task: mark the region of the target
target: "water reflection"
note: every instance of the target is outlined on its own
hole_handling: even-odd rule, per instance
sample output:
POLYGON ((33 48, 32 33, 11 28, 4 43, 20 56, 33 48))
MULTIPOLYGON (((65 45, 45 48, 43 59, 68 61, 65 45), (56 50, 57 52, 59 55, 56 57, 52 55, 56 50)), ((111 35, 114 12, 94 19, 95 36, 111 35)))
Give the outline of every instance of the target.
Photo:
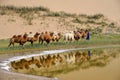
POLYGON ((46 76, 51 77, 58 75, 56 74, 66 73, 76 70, 82 69, 86 69, 93 66, 102 67, 104 66, 114 58, 117 57, 118 54, 116 53, 119 53, 119 50, 109 49, 100 49, 96 50, 80 50, 67 52, 56 54, 51 54, 39 56, 35 56, 30 58, 22 59, 16 61, 12 61, 10 65, 11 66, 11 70, 17 72, 30 74, 46 76))

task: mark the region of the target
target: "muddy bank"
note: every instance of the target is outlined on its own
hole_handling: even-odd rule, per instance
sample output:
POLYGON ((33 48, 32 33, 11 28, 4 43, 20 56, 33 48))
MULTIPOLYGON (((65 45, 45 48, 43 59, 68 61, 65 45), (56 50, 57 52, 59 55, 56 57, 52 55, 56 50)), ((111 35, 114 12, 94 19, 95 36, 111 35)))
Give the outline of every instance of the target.
POLYGON ((6 71, 0 69, 0 80, 56 80, 58 79, 50 78, 42 77, 30 75, 21 74, 17 73, 14 73, 6 71))

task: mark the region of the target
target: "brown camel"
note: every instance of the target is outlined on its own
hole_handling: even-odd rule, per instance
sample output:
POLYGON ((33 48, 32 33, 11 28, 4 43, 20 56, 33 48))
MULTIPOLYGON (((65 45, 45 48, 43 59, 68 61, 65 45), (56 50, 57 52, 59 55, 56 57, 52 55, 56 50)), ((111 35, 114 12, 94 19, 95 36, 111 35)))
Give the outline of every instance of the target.
POLYGON ((27 36, 28 36, 26 32, 23 36, 21 35, 16 35, 18 36, 15 35, 11 38, 10 39, 8 47, 10 47, 12 44, 14 46, 15 43, 19 43, 19 46, 20 44, 23 48, 23 46, 26 42, 27 40, 27 36))
POLYGON ((37 41, 40 34, 41 33, 36 32, 34 36, 32 37, 28 37, 27 40, 29 43, 30 41, 32 46, 33 46, 33 42, 37 41))
POLYGON ((54 41, 58 42, 62 36, 62 34, 60 32, 58 33, 55 34, 54 32, 53 37, 52 41, 54 41))
POLYGON ((78 31, 74 31, 74 39, 78 41, 78 40, 82 38, 82 33, 78 31))
POLYGON ((74 39, 78 41, 80 39, 84 39, 87 35, 87 30, 86 30, 80 29, 82 30, 74 31, 74 39))
POLYGON ((43 44, 43 40, 44 42, 45 40, 48 45, 53 38, 53 34, 55 33, 51 32, 44 32, 46 33, 42 32, 39 38, 39 44, 41 41, 41 44, 43 44))

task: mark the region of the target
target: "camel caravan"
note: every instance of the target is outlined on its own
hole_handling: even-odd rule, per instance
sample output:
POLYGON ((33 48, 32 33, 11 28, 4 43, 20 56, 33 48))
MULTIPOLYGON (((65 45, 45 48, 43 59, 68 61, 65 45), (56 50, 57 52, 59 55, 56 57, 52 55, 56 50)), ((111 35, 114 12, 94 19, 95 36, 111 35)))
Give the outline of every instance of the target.
POLYGON ((17 43, 23 47, 25 46, 23 45, 27 42, 30 42, 32 47, 34 45, 32 44, 36 41, 38 41, 39 44, 43 44, 43 42, 46 42, 46 46, 47 45, 51 42, 57 41, 55 42, 57 42, 61 39, 63 39, 63 41, 68 42, 75 41, 73 40, 79 41, 77 40, 84 39, 89 40, 90 36, 89 32, 90 31, 81 29, 76 31, 71 31, 63 33, 59 32, 47 32, 49 31, 43 32, 38 33, 40 32, 36 32, 35 34, 31 33, 33 32, 25 33, 22 35, 13 35, 10 39, 8 47, 10 47, 12 44, 14 46, 15 43, 17 43))

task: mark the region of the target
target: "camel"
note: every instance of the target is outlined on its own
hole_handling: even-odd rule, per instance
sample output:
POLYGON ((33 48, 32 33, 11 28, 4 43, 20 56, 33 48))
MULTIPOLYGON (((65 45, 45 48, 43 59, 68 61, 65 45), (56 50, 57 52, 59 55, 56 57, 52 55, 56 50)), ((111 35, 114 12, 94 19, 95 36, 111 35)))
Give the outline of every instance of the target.
POLYGON ((78 41, 78 40, 82 38, 82 36, 83 36, 81 32, 78 31, 74 31, 74 39, 78 41))
POLYGON ((74 39, 78 41, 80 39, 85 39, 87 35, 88 31, 89 30, 85 30, 81 29, 82 30, 74 31, 74 39))
POLYGON ((12 44, 14 46, 15 43, 19 43, 20 46, 21 44, 22 48, 25 43, 26 43, 28 34, 26 32, 23 36, 21 35, 15 35, 11 38, 10 39, 8 47, 10 47, 12 44))
POLYGON ((57 33, 54 32, 52 41, 54 41, 58 42, 62 36, 63 35, 59 32, 60 33, 55 32, 57 33))
POLYGON ((89 30, 86 30, 82 32, 82 38, 86 38, 88 31, 89 30))
POLYGON ((75 32, 71 31, 64 34, 64 40, 67 41, 73 41, 74 39, 74 33, 75 32))
POLYGON ((30 41, 32 46, 33 46, 33 42, 37 41, 40 34, 41 33, 36 32, 34 36, 32 37, 28 37, 27 40, 29 43, 30 41))
POLYGON ((41 44, 43 44, 43 41, 46 41, 47 44, 46 45, 50 43, 50 42, 53 38, 53 34, 55 33, 51 32, 44 32, 46 33, 42 32, 39 38, 39 45, 41 41, 41 44))

